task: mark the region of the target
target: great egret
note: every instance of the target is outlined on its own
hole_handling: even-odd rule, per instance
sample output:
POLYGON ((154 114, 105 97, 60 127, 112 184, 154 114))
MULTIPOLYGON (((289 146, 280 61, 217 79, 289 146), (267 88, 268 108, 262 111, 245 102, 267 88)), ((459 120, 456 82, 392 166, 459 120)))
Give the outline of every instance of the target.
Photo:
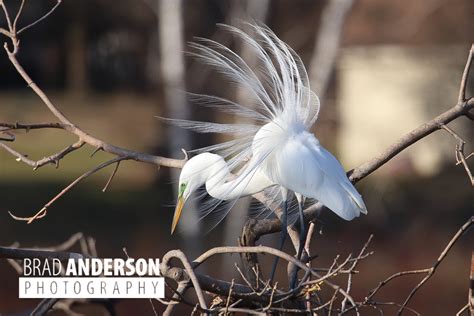
MULTIPOLYGON (((202 39, 191 45, 197 51, 192 54, 215 68, 233 82, 245 88, 249 94, 249 102, 252 106, 241 105, 222 98, 205 95, 192 95, 200 103, 249 120, 248 124, 222 124, 172 119, 165 119, 176 125, 199 132, 210 133, 225 133, 234 135, 234 140, 201 149, 200 153, 187 161, 180 174, 178 199, 172 224, 171 233, 175 230, 186 201, 200 186, 205 185, 207 193, 219 201, 237 199, 243 196, 251 195, 266 189, 277 187, 280 192, 283 204, 282 229, 282 244, 285 235, 288 192, 293 191, 298 201, 300 219, 302 219, 302 205, 304 198, 311 198, 319 201, 342 218, 349 221, 367 211, 361 196, 348 179, 343 168, 337 159, 320 144, 318 140, 309 130, 318 117, 319 109, 319 98, 310 90, 307 73, 301 60, 293 50, 283 42, 268 28, 260 25, 246 24, 252 35, 232 26, 222 25, 223 28, 238 36, 245 44, 251 47, 257 58, 259 67, 250 68, 242 58, 225 46, 212 40, 202 39)), ((214 204, 208 204, 203 215, 218 213, 221 220, 227 213, 229 208, 223 210, 214 204)))

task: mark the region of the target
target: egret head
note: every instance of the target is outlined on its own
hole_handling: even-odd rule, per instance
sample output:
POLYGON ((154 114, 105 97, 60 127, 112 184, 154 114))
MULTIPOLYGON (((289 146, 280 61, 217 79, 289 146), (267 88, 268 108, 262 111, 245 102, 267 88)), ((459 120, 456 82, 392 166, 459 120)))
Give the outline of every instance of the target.
POLYGON ((214 154, 204 153, 193 157, 185 163, 180 174, 179 181, 177 204, 175 210, 172 224, 171 233, 175 230, 185 204, 190 195, 206 182, 208 175, 210 166, 214 163, 216 159, 214 154))

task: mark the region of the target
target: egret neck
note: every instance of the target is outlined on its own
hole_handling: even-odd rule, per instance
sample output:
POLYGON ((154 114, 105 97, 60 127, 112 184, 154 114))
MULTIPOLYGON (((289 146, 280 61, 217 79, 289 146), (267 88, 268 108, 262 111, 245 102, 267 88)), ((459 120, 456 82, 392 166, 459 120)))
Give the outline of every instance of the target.
POLYGON ((178 200, 174 215, 172 227, 172 232, 174 231, 181 215, 182 210, 186 201, 192 193, 205 183, 208 194, 219 200, 231 200, 257 193, 275 184, 268 179, 255 165, 259 163, 259 159, 253 157, 243 169, 239 175, 230 174, 229 167, 224 159, 220 155, 209 153, 202 153, 192 158, 184 165, 180 175, 179 184, 180 191, 178 196, 178 200))

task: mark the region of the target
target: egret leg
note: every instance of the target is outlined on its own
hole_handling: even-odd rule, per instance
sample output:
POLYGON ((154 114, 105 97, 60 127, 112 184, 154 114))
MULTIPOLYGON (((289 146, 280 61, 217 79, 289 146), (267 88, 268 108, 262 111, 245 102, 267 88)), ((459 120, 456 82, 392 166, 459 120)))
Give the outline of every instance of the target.
MULTIPOLYGON (((287 193, 282 191, 283 195, 282 210, 282 214, 280 219, 281 221, 281 230, 280 237, 279 250, 281 251, 283 247, 287 234, 287 226, 288 222, 287 215, 287 193)), ((273 280, 276 270, 279 258, 280 257, 275 257, 272 268, 270 276, 270 284, 272 284, 273 280)))
MULTIPOLYGON (((302 195, 295 193, 298 202, 299 216, 300 229, 299 232, 299 244, 296 258, 298 259, 296 260, 301 260, 301 258, 305 243, 306 240, 305 235, 306 237, 306 232, 304 222, 304 215, 302 206, 304 203, 304 198, 302 195)), ((295 267, 295 269, 290 279, 290 288, 293 289, 296 287, 298 271, 298 267, 295 267)))
POLYGON ((299 194, 295 194, 298 202, 299 218, 300 227, 299 244, 299 248, 297 254, 297 259, 300 260, 304 248, 306 232, 305 228, 304 217, 303 208, 304 198, 299 194))

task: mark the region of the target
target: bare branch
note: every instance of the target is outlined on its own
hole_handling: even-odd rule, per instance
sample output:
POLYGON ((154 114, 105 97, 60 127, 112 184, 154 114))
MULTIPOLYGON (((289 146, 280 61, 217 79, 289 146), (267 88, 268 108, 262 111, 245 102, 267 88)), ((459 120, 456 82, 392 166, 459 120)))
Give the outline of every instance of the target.
POLYGON ((370 174, 386 163, 405 149, 432 133, 440 129, 442 126, 447 124, 457 118, 466 114, 470 110, 474 108, 474 98, 470 98, 470 99, 459 104, 457 104, 453 107, 430 121, 423 124, 402 137, 388 148, 376 157, 353 170, 348 172, 349 178, 354 184, 370 174))
POLYGON ((44 299, 40 301, 40 302, 35 308, 32 312, 31 315, 34 316, 46 315, 47 314, 49 310, 51 310, 56 303, 58 303, 59 299, 57 298, 53 298, 49 299, 44 299))
MULTIPOLYGON (((470 112, 474 107, 474 98, 471 98, 453 106, 453 107, 415 129, 403 136, 397 141, 377 156, 356 168, 348 172, 348 176, 352 183, 356 183, 371 174, 401 152, 418 141, 438 130, 450 122, 462 116, 468 116, 470 112)), ((258 221, 259 223, 253 223, 254 230, 247 233, 256 237, 255 241, 261 236, 266 234, 280 231, 281 227, 281 222, 277 219, 269 220, 268 219, 258 221)), ((321 203, 317 202, 304 210, 305 218, 308 221, 316 219, 318 215, 324 207, 321 203)), ((265 198, 257 194, 253 196, 260 201, 265 201, 265 198)))
POLYGON ((359 181, 376 170, 398 154, 405 149, 419 140, 438 130, 453 120, 464 115, 468 115, 470 110, 474 109, 474 98, 465 99, 466 82, 468 81, 469 70, 472 63, 472 56, 474 52, 473 45, 469 53, 465 69, 462 75, 460 90, 460 95, 457 104, 450 109, 428 122, 423 124, 405 135, 383 152, 376 157, 353 170, 348 172, 349 179, 354 183, 359 181))
MULTIPOLYGON (((369 293, 365 299, 360 305, 382 304, 383 303, 373 301, 374 296, 387 284, 397 278, 408 275, 423 274, 427 274, 412 290, 402 304, 390 303, 399 306, 398 315, 401 315, 405 309, 413 311, 407 307, 408 303, 418 290, 432 277, 440 263, 443 261, 453 246, 460 238, 474 223, 474 215, 468 221, 464 223, 454 235, 440 254, 434 264, 429 268, 414 270, 404 271, 393 274, 386 279, 382 281, 373 289, 369 291, 369 293)), ((342 311, 346 313, 354 309, 354 306, 342 311)))
POLYGON ((117 161, 117 162, 113 171, 106 183, 103 189, 102 188, 102 192, 105 192, 108 188, 114 177, 120 165, 120 161, 117 161))
POLYGON ((471 185, 474 186, 474 178, 468 164, 467 163, 467 159, 471 157, 474 153, 470 153, 466 158, 464 151, 465 146, 466 142, 464 139, 446 125, 442 125, 441 127, 454 137, 458 142, 456 146, 455 151, 456 165, 462 164, 471 182, 471 185))
MULTIPOLYGON (((13 48, 11 51, 5 44, 5 49, 12 64, 31 89, 37 94, 48 108, 61 122, 62 128, 78 136, 80 140, 95 147, 96 149, 108 152, 117 156, 157 165, 179 168, 184 166, 185 160, 179 160, 145 154, 118 147, 107 143, 90 135, 72 123, 51 101, 29 76, 15 57, 19 46, 19 41, 17 40, 15 31, 12 26, 7 34, 12 42, 13 48)), ((431 121, 419 127, 403 137, 397 142, 381 154, 370 161, 349 172, 351 181, 356 182, 370 174, 406 148, 412 144, 440 128, 441 124, 446 124, 458 117, 464 115, 468 115, 474 104, 474 99, 471 98, 457 105, 431 121)), ((311 219, 323 207, 317 204, 305 210, 306 218, 311 219)), ((25 156, 8 149, 4 143, 2 146, 22 161, 31 164, 34 163, 25 156)), ((280 231, 279 227, 268 229, 266 231, 280 231)), ((461 81, 465 84, 468 74, 468 69, 464 75, 466 79, 461 81)), ((2 6, 6 15, 9 16, 2 1, 2 6)), ((278 225, 278 220, 273 223, 278 225)), ((469 59, 467 64, 472 63, 469 59)))
POLYGON ((55 165, 57 169, 59 165, 59 161, 63 158, 68 154, 82 147, 82 146, 86 143, 80 140, 75 143, 71 145, 68 146, 59 152, 50 156, 44 158, 40 160, 36 161, 33 170, 35 170, 47 164, 51 163, 55 164, 55 165))
POLYGON ((25 2, 26 2, 26 0, 22 0, 18 11, 15 17, 12 28, 14 29, 12 30, 16 30, 17 28, 17 23, 20 16, 23 10, 25 2))
POLYGON ((432 276, 435 272, 440 263, 442 262, 452 247, 459 239, 463 234, 466 231, 473 225, 474 221, 474 216, 472 216, 457 232, 449 242, 438 258, 427 274, 412 290, 406 299, 401 306, 398 312, 398 315, 401 315, 405 306, 407 306, 411 299, 415 294, 432 276))
POLYGON ((1 142, 0 143, 0 147, 4 148, 5 150, 11 154, 16 157, 16 161, 23 162, 33 167, 37 166, 36 165, 36 161, 30 159, 25 155, 22 154, 5 144, 1 142))
POLYGON ((1 6, 5 16, 7 23, 9 29, 12 34, 14 34, 13 26, 11 22, 9 13, 5 5, 3 0, 0 1, 0 6, 1 6))
MULTIPOLYGON (((315 226, 314 222, 310 222, 308 229, 305 243, 304 247, 305 251, 308 256, 309 259, 310 257, 310 250, 311 242, 314 231, 315 226)), ((307 303, 306 302, 306 307, 309 312, 312 308, 312 304, 310 300, 312 294, 308 292, 306 295, 307 303)), ((307 264, 308 268, 311 268, 311 260, 308 260, 307 264)))
POLYGON ((229 311, 229 306, 231 299, 231 297, 234 285, 234 279, 231 280, 231 285, 229 289, 229 293, 227 297, 226 302, 224 313, 224 315, 227 315, 229 311))
MULTIPOLYGON (((359 254, 355 259, 349 269, 349 272, 347 277, 347 281, 346 292, 350 294, 352 282, 352 271, 354 271, 360 259, 364 254, 370 243, 373 238, 373 234, 371 234, 368 239, 367 241, 362 248, 359 254)), ((347 303, 347 299, 345 298, 344 298, 341 304, 341 310, 344 311, 347 303)))
POLYGON ((456 316, 458 316, 462 315, 463 312, 468 311, 469 307, 469 303, 465 305, 456 313, 456 316))
MULTIPOLYGON (((18 243, 13 247, 0 247, 0 258, 8 260, 19 274, 23 274, 23 268, 20 263, 23 260, 27 258, 47 260, 58 259, 61 261, 66 261, 70 259, 97 258, 97 256, 90 256, 90 254, 86 252, 78 253, 65 251, 70 249, 79 241, 89 240, 87 241, 95 240, 91 237, 86 237, 81 233, 76 233, 64 242, 58 245, 45 248, 18 248, 18 243)), ((70 310, 71 304, 91 302, 91 301, 83 299, 68 299, 64 300, 58 299, 43 299, 35 308, 30 315, 45 315, 53 308, 63 310, 69 315, 77 315, 70 310)), ((106 309, 113 315, 113 302, 101 299, 92 301, 103 304, 106 309)), ((95 253, 95 247, 91 247, 90 251, 95 253)))
POLYGON ((202 309, 207 309, 207 304, 206 304, 200 284, 194 272, 192 267, 187 258, 181 250, 174 250, 169 252, 162 258, 162 265, 166 267, 170 264, 167 263, 173 258, 178 258, 182 263, 192 283, 198 297, 199 303, 202 309))
MULTIPOLYGON (((309 243, 307 239, 308 261, 303 262, 290 255, 272 248, 261 246, 253 246, 261 235, 279 231, 281 226, 279 220, 250 221, 241 239, 241 247, 219 247, 211 249, 200 256, 191 264, 180 250, 169 251, 163 258, 161 269, 164 276, 177 282, 178 286, 171 300, 185 302, 183 295, 188 288, 193 288, 198 298, 199 304, 189 303, 194 309, 205 313, 218 312, 222 313, 239 312, 259 314, 279 311, 283 312, 306 313, 318 310, 328 310, 329 314, 336 312, 343 314, 353 310, 359 315, 359 308, 365 306, 394 305, 399 307, 399 315, 405 310, 411 310, 407 305, 420 287, 422 287, 434 273, 453 245, 473 223, 474 216, 461 227, 448 244, 431 268, 399 272, 391 276, 379 284, 367 297, 364 302, 356 302, 350 295, 353 274, 359 261, 369 255, 366 251, 372 237, 371 236, 356 258, 349 256, 339 265, 337 256, 331 267, 321 276, 318 269, 310 268, 309 243), (227 282, 199 274, 194 271, 199 265, 215 255, 225 253, 241 253, 251 264, 251 271, 255 271, 254 280, 248 279, 239 271, 248 286, 232 282, 227 282), (293 264, 306 272, 297 288, 287 292, 278 291, 276 284, 272 287, 262 281, 256 254, 264 253, 279 257, 293 264), (396 278, 412 274, 425 274, 424 278, 413 288, 403 304, 391 302, 377 302, 372 299, 383 286, 396 278), (331 300, 324 303, 319 300, 316 307, 312 308, 311 293, 321 282, 335 291, 331 300), (301 301, 306 296, 308 303, 303 309, 274 306, 292 297, 301 301), (227 299, 215 307, 207 308, 203 290, 214 293, 227 299), (331 282, 333 277, 347 272, 347 284, 345 289, 331 282), (243 308, 239 303, 244 301, 261 304, 258 310, 243 308), (173 267, 169 264, 173 257, 180 260, 184 268, 173 267), (342 299, 340 311, 335 306, 337 299, 342 299), (261 282, 264 288, 259 290, 261 282), (351 306, 346 309, 348 302, 351 306), (232 303, 233 298, 238 300, 232 303)), ((115 158, 101 164, 81 175, 47 203, 34 216, 23 218, 11 215, 16 219, 31 222, 46 215, 47 208, 83 179, 110 165, 115 164, 115 168, 108 179, 103 191, 107 190, 117 171, 122 160, 134 160, 165 167, 181 168, 187 160, 186 151, 184 160, 173 159, 141 153, 109 144, 87 133, 68 119, 31 78, 16 58, 21 43, 17 36, 47 18, 61 4, 60 0, 44 15, 32 23, 17 31, 17 25, 26 0, 22 1, 12 23, 4 2, 0 0, 0 5, 5 15, 9 30, 0 28, 0 32, 11 40, 10 47, 5 43, 4 47, 10 61, 18 73, 60 123, 13 124, 0 122, 0 132, 5 133, 14 130, 24 130, 48 128, 62 129, 79 137, 77 142, 50 156, 34 161, 1 142, 0 146, 16 157, 20 161, 37 168, 50 163, 58 164, 63 157, 87 144, 96 148, 94 153, 100 150, 113 154, 115 158)), ((464 141, 445 125, 463 115, 473 119, 471 112, 474 106, 474 98, 466 99, 466 88, 474 49, 474 45, 471 50, 462 76, 457 104, 437 117, 415 129, 403 137, 376 157, 348 173, 350 179, 354 184, 367 176, 414 143, 441 128, 452 134, 460 142, 456 147, 457 163, 462 163, 473 182, 472 175, 465 161, 471 155, 464 156, 464 141)), ((20 259, 29 257, 50 258, 77 258, 89 255, 97 256, 94 241, 80 236, 72 239, 60 249, 80 241, 84 254, 5 247, 0 247, 0 258, 20 259)), ((305 210, 305 219, 310 221, 323 206, 318 203, 305 210)), ((51 301, 42 301, 47 311, 57 302, 51 301)), ((170 302, 165 314, 170 313, 174 305, 170 302)), ((265 197, 258 194, 254 196, 265 203, 265 197)), ((15 141, 13 133, 11 138, 2 138, 3 141, 15 141)), ((273 210, 278 214, 278 208, 270 205, 273 210)), ((345 1, 350 5, 353 1, 345 1)))
MULTIPOLYGON (((181 168, 185 161, 146 154, 137 152, 109 144, 88 134, 70 121, 52 102, 44 92, 31 78, 16 58, 20 43, 17 37, 17 35, 40 22, 46 18, 61 4, 61 0, 57 0, 56 5, 47 13, 39 19, 17 32, 11 23, 9 14, 3 1, 0 4, 3 10, 8 23, 9 31, 4 30, 2 33, 10 38, 13 48, 9 49, 7 43, 4 44, 4 48, 10 61, 18 73, 48 108, 51 112, 63 125, 60 127, 78 136, 80 140, 91 145, 96 148, 100 148, 104 151, 108 152, 117 156, 157 165, 175 168, 181 168)), ((18 15, 15 19, 19 19, 18 15)))
POLYGON ((8 37, 11 37, 12 35, 10 32, 3 28, 0 28, 0 34, 2 34, 8 37))
MULTIPOLYGON (((225 247, 216 247, 209 250, 204 253, 197 258, 193 262, 193 268, 196 268, 204 262, 213 256, 218 254, 231 253, 253 253, 270 254, 276 256, 285 260, 289 262, 292 262, 300 268, 306 271, 309 271, 308 267, 303 263, 292 256, 284 252, 270 247, 264 246, 244 247, 229 246, 225 247)), ((319 276, 315 271, 315 276, 319 276)))
POLYGON ((82 180, 93 174, 98 171, 112 164, 117 163, 122 160, 126 160, 128 157, 117 157, 103 163, 88 171, 77 178, 66 187, 58 194, 55 196, 47 203, 34 215, 30 217, 19 217, 15 215, 10 212, 8 213, 15 219, 21 221, 25 221, 29 224, 36 220, 45 216, 48 208, 57 200, 66 193, 73 187, 82 180))
POLYGON ((47 96, 36 84, 29 76, 20 64, 16 58, 16 51, 11 52, 5 45, 5 49, 12 64, 31 89, 36 93, 48 108, 61 122, 66 130, 78 136, 83 141, 94 147, 99 148, 106 152, 122 157, 127 157, 134 160, 152 164, 175 168, 181 168, 185 161, 146 154, 133 151, 109 144, 90 135, 72 123, 60 110, 56 108, 47 96))
MULTIPOLYGON (((189 285, 187 281, 182 281, 178 282, 178 288, 173 292, 175 292, 172 298, 170 299, 178 301, 177 302, 177 303, 181 301, 182 301, 182 297, 187 289, 189 288, 189 285)), ((168 304, 167 308, 163 314, 163 316, 170 316, 176 304, 168 304)))
POLYGON ((461 103, 467 100, 466 97, 466 92, 467 82, 469 79, 470 68, 471 68, 474 52, 474 44, 472 44, 468 56, 464 71, 463 72, 460 87, 458 99, 458 103, 461 103))
MULTIPOLYGON (((48 12, 38 19, 37 20, 22 28, 17 32, 17 34, 21 34, 23 32, 36 25, 45 19, 53 13, 58 7, 61 4, 62 0, 57 0, 57 2, 48 12)), ((23 2, 19 12, 18 13, 16 18, 15 19, 15 23, 18 18, 21 12, 21 9, 23 5, 23 2)))
POLYGON ((52 259, 58 259, 62 261, 73 259, 79 259, 84 258, 84 255, 82 254, 70 252, 57 251, 53 251, 33 249, 24 249, 8 247, 0 247, 0 258, 7 259, 5 258, 12 259, 17 259, 34 258, 51 260, 52 259))
POLYGON ((58 245, 51 247, 45 247, 41 248, 41 250, 48 251, 65 251, 70 249, 79 241, 84 238, 84 234, 80 232, 79 233, 73 234, 69 239, 62 243, 58 245))
POLYGON ((294 264, 299 268, 313 275, 318 278, 317 282, 321 282, 324 281, 327 285, 336 290, 337 290, 350 301, 354 307, 356 305, 352 297, 348 294, 343 289, 329 281, 327 279, 331 276, 337 273, 337 272, 331 275, 322 276, 318 274, 315 270, 309 268, 303 263, 292 256, 273 248, 264 246, 257 246, 253 247, 217 247, 210 249, 193 261, 195 268, 203 262, 213 256, 217 254, 230 253, 265 253, 273 255, 283 259, 294 264))
POLYGON ((29 130, 38 129, 61 129, 68 130, 71 126, 67 124, 57 123, 46 123, 26 124, 22 124, 17 122, 12 124, 13 123, 8 123, 0 122, 0 127, 4 127, 5 128, 1 129, 2 132, 6 131, 15 130, 25 130, 27 133, 29 130))

